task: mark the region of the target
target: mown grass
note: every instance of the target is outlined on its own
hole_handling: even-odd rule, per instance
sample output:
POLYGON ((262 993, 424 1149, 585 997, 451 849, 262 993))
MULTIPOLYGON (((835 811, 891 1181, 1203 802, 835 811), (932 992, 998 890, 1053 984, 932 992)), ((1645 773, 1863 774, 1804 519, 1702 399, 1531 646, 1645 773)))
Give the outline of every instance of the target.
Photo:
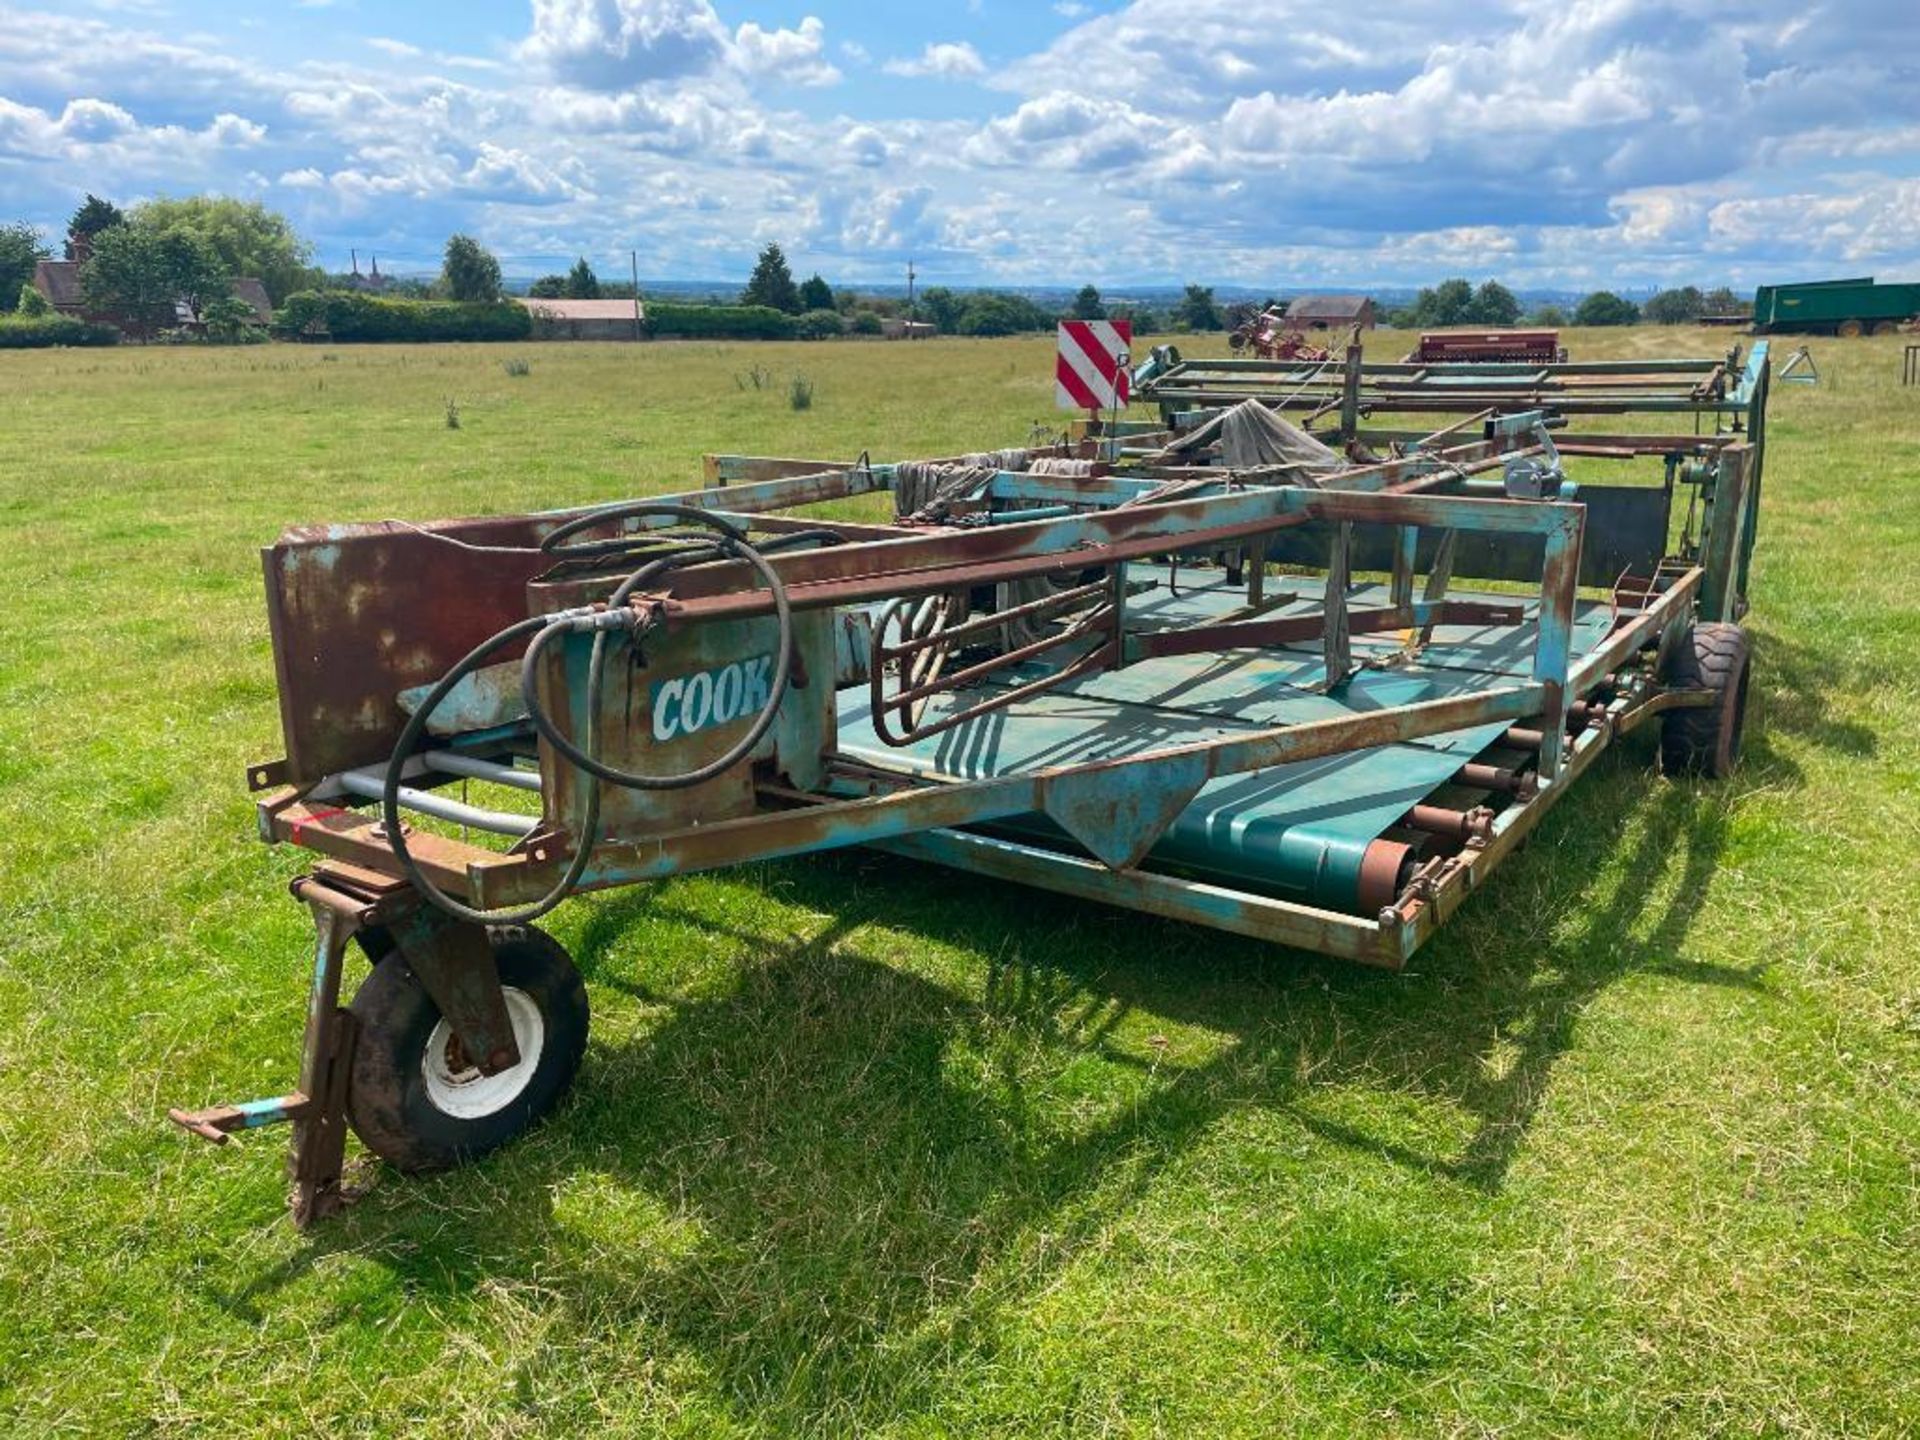
MULTIPOLYGON (((279 1092, 293 1079, 309 931, 283 887, 301 858, 255 844, 241 767, 276 752, 277 728, 255 551, 289 521, 509 511, 688 485, 702 450, 895 456, 1018 442, 1051 411, 1048 341, 812 346, 529 347, 530 374, 507 375, 498 347, 0 354, 0 1209, 0 1427, 12 1434, 559 1435, 1902 1435, 1915 1431, 1920 1249, 1920 805, 1920 392, 1898 389, 1898 341, 1815 344, 1824 384, 1778 392, 1754 592, 1758 666, 1745 770, 1726 786, 1658 780, 1643 742, 1620 747, 1403 976, 1384 977, 1204 932, 859 854, 755 868, 573 902, 553 922, 591 981, 595 1036, 576 1098, 528 1141, 462 1174, 413 1182, 366 1167, 370 1193, 344 1220, 302 1236, 285 1219, 277 1136, 213 1152, 167 1128, 163 1108, 279 1092), (818 388, 810 411, 789 409, 784 382, 801 365, 818 388), (758 391, 733 379, 757 363, 780 378, 758 391)), ((1703 352, 1724 336, 1649 330, 1570 334, 1575 354, 1703 352)))

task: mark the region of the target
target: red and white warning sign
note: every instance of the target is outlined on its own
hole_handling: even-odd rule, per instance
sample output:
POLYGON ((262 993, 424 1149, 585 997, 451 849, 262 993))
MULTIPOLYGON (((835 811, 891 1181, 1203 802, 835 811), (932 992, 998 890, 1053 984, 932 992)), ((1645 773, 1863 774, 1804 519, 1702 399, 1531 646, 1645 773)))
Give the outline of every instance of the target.
POLYGON ((1074 410, 1099 410, 1128 405, 1130 394, 1130 376, 1124 358, 1131 348, 1131 321, 1069 320, 1059 322, 1056 368, 1056 396, 1058 408, 1074 410))

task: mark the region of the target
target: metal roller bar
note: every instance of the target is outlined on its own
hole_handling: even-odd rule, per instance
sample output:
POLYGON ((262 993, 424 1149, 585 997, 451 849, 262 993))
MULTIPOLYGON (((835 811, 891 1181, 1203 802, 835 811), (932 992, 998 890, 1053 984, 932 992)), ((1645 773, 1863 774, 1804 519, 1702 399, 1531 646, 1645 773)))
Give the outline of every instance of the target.
POLYGON ((443 750, 425 752, 421 757, 426 768, 448 774, 490 782, 534 793, 540 793, 541 781, 538 772, 519 769, 511 765, 443 750))
MULTIPOLYGON (((401 786, 398 792, 399 802, 402 808, 472 828, 523 839, 539 826, 540 818, 483 809, 410 787, 401 786)), ((361 771, 347 771, 336 777, 342 789, 361 798, 379 800, 383 793, 383 782, 379 775, 361 771)))

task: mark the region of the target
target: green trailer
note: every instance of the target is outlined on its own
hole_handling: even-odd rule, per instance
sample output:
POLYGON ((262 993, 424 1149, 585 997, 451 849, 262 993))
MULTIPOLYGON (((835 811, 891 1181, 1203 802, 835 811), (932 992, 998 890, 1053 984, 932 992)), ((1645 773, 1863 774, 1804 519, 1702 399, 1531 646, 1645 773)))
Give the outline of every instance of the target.
POLYGON ((1850 338, 1868 334, 1892 334, 1904 323, 1920 316, 1920 283, 1880 284, 1870 277, 1758 287, 1751 326, 1755 334, 1792 333, 1837 335, 1850 338))

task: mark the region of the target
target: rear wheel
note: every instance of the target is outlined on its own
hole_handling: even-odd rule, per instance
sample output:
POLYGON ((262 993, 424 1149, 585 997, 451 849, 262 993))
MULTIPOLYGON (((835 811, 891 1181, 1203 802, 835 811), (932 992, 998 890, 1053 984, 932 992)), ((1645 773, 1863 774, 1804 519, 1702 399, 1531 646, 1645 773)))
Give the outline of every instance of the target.
POLYGON ((1662 719, 1661 768, 1668 775, 1696 774, 1718 779, 1730 775, 1738 763, 1742 744, 1750 667, 1750 643, 1745 631, 1736 624, 1711 622, 1694 625, 1680 643, 1667 667, 1666 684, 1676 688, 1709 690, 1716 696, 1710 705, 1669 710, 1662 719))
POLYGON ((347 1104, 349 1122, 367 1148, 404 1171, 444 1169, 484 1154, 512 1140, 548 1113, 571 1087, 585 1049, 590 1013, 583 983, 566 950, 541 931, 528 927, 493 927, 488 933, 521 1061, 504 1072, 487 1077, 470 1063, 446 1021, 398 952, 381 959, 350 1005, 359 1026, 347 1104))
POLYGON ((1890 320, 1883 320, 1878 322, 1873 326, 1872 333, 1876 337, 1897 334, 1901 328, 1897 321, 1890 320))
POLYGON ((1858 320, 1851 320, 1841 321, 1837 328, 1837 335, 1842 338, 1859 338, 1864 332, 1864 325, 1858 320))

